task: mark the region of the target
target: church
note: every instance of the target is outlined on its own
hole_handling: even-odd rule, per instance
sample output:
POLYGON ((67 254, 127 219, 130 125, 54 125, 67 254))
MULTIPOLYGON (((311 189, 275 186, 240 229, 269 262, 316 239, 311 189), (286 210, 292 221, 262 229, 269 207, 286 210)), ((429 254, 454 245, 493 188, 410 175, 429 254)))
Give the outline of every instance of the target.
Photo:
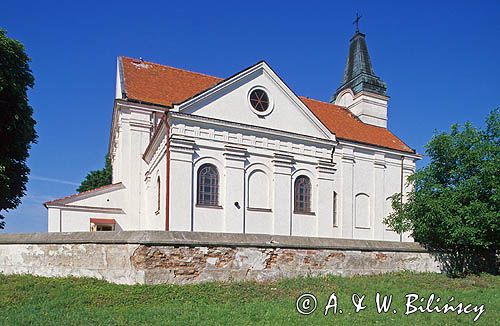
POLYGON ((365 35, 357 30, 350 41, 347 60, 342 81, 329 102, 298 96, 264 60, 226 78, 221 78, 127 57, 117 58, 116 90, 109 143, 109 154, 112 164, 112 184, 89 191, 47 202, 49 232, 154 230, 261 234, 397 241, 414 241, 406 234, 398 234, 384 225, 383 220, 391 211, 391 195, 409 190, 405 179, 414 172, 419 155, 388 129, 388 105, 387 86, 374 72, 368 51, 365 35))

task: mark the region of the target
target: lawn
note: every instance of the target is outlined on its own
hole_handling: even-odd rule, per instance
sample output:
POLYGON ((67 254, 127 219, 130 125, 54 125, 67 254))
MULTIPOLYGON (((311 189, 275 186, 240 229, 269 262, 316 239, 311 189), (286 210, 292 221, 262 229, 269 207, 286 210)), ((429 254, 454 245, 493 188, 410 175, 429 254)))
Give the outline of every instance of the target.
MULTIPOLYGON (((241 282, 237 283, 208 283, 182 286, 176 285, 116 285, 94 279, 76 278, 50 278, 27 276, 0 276, 0 325, 40 324, 116 324, 120 325, 139 324, 205 325, 224 324, 302 324, 306 323, 358 325, 381 324, 415 325, 420 324, 452 325, 466 323, 471 324, 478 313, 478 306, 484 304, 484 310, 475 324, 482 325, 500 325, 500 276, 485 275, 468 277, 464 279, 450 279, 442 275, 405 272, 373 276, 340 277, 336 276, 297 278, 268 283, 241 282), (417 300, 411 306, 425 306, 430 295, 434 293, 436 298, 430 307, 435 307, 437 297, 441 298, 437 305, 441 307, 453 296, 451 303, 455 308, 461 301, 470 313, 426 313, 416 312, 405 316, 406 296, 411 292, 425 298, 423 303, 417 300), (296 299, 306 291, 317 296, 317 309, 309 315, 300 315, 296 309, 296 299), (377 291, 384 295, 393 294, 393 301, 388 313, 377 313, 375 298, 377 291), (355 314, 351 298, 354 293, 366 296, 362 304, 367 307, 355 314), (334 291, 337 299, 337 314, 332 307, 326 317, 323 313, 327 302, 334 291)), ((304 309, 308 307, 306 303, 298 305, 304 309)))

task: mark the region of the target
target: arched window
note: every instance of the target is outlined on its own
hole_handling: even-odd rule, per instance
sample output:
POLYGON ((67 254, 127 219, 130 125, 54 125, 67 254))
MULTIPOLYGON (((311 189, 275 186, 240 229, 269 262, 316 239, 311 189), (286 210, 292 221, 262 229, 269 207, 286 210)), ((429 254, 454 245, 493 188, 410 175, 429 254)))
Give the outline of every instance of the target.
POLYGON ((219 201, 218 197, 219 193, 219 175, 217 169, 214 165, 210 164, 204 164, 199 168, 198 173, 197 196, 197 205, 215 206, 219 206, 219 201))
POLYGON ((161 185, 160 178, 158 175, 157 180, 157 212, 161 211, 160 210, 161 198, 161 185))
POLYGON ((337 226, 337 194, 334 190, 333 195, 333 226, 337 226))
POLYGON ((294 212, 301 213, 311 213, 311 183, 308 177, 303 175, 296 178, 294 186, 294 212))

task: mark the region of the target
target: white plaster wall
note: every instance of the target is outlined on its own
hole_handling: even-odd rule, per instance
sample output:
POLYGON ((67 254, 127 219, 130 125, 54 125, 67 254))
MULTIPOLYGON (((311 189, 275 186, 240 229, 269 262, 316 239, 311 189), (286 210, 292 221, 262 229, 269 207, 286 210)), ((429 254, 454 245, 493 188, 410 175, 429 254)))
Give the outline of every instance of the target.
MULTIPOLYGON (((355 144, 341 141, 336 150, 334 157, 337 170, 335 174, 334 188, 338 195, 337 208, 337 227, 332 226, 331 237, 400 241, 400 235, 391 230, 383 223, 383 219, 389 214, 390 206, 387 198, 400 191, 401 183, 401 166, 402 156, 393 152, 388 152, 381 149, 368 149, 364 146, 359 146, 355 144), (356 214, 356 195, 360 195, 357 199, 368 200, 368 205, 357 206, 361 210, 361 214, 356 214)), ((403 177, 406 179, 415 168, 415 160, 407 158, 405 160, 407 174, 403 177)), ((403 241, 414 241, 407 235, 403 235, 403 241)), ((325 226, 319 229, 324 230, 325 226)))
MULTIPOLYGON (((382 220, 389 212, 388 197, 401 190, 401 158, 398 154, 341 141, 337 147, 333 159, 337 171, 321 174, 318 169, 318 162, 327 160, 332 149, 323 143, 305 142, 280 136, 264 135, 257 132, 232 127, 212 126, 206 121, 198 123, 192 121, 172 125, 170 221, 170 231, 197 231, 331 237, 400 241, 400 236, 382 224, 382 220), (219 170, 219 208, 200 207, 196 205, 197 170, 204 163, 214 164, 219 170), (293 186, 295 178, 303 174, 310 178, 312 186, 312 214, 293 214, 293 186), (268 178, 268 190, 256 194, 256 200, 266 207, 249 207, 250 194, 249 177, 254 171, 262 171, 268 178), (337 225, 333 225, 333 191, 337 193, 337 225), (227 149, 228 144, 244 152, 244 157, 239 157, 227 149), (275 155, 289 156, 290 163, 278 163, 275 155), (363 197, 366 202, 356 206, 356 195, 363 197), (257 212, 248 208, 261 208, 257 212), (235 207, 234 202, 239 202, 239 208, 235 207), (362 210, 361 215, 355 209, 362 210)), ((75 201, 74 204, 86 206, 123 207, 125 214, 98 213, 53 209, 49 209, 49 231, 60 231, 59 220, 63 221, 63 231, 88 231, 90 217, 115 218, 123 230, 165 230, 166 157, 161 150, 148 166, 145 162, 143 176, 137 178, 141 191, 134 195, 123 189, 88 198, 75 201), (156 180, 159 175, 161 182, 161 210, 156 214, 156 180), (140 224, 134 217, 134 209, 144 219, 140 224), (142 195, 142 204, 136 204, 140 200, 142 195), (132 213, 127 212, 132 207, 132 213)), ((403 166, 406 179, 414 167, 414 160, 405 159, 403 166)), ((134 141, 135 151, 140 152, 142 145, 141 141, 134 141)), ((407 235, 403 235, 403 241, 412 241, 407 235)), ((142 132, 137 134, 142 140, 142 132)))
POLYGON ((299 101, 298 103, 284 91, 283 85, 268 75, 265 70, 260 70, 231 85, 203 101, 183 112, 196 115, 220 119, 233 122, 242 123, 249 125, 265 127, 270 129, 287 131, 303 135, 325 138, 325 133, 321 131, 320 127, 305 114, 303 108, 310 114, 312 113, 299 101), (272 109, 271 113, 265 116, 260 116, 252 112, 248 97, 250 92, 254 87, 259 87, 265 89, 270 98, 272 109))
MULTIPOLYGON (((192 187, 191 191, 193 195, 193 202, 191 205, 193 213, 191 221, 191 230, 194 231, 219 232, 231 232, 231 230, 227 230, 226 225, 224 210, 227 206, 225 199, 226 197, 226 171, 223 162, 224 161, 222 144, 218 144, 218 149, 200 147, 200 145, 197 146, 194 154, 194 162, 191 183, 192 187), (198 205, 196 196, 198 184, 197 174, 199 169, 204 164, 212 164, 217 168, 219 175, 219 207, 203 207, 198 205)), ((233 230, 234 233, 239 231, 233 230)))
POLYGON ((251 208, 270 209, 271 205, 271 182, 272 174, 269 173, 262 169, 257 168, 252 171, 246 170, 247 178, 247 207, 251 208))
MULTIPOLYGON (((335 165, 336 170, 334 175, 333 186, 333 190, 337 193, 336 204, 336 209, 335 224, 334 221, 333 211, 329 225, 332 227, 324 228, 322 232, 330 233, 333 238, 342 238, 342 210, 341 212, 342 204, 342 197, 343 195, 341 175, 342 175, 342 161, 340 151, 337 147, 333 157, 333 161, 335 165)), ((333 210, 333 192, 332 194, 332 212, 333 210)))
POLYGON ((261 156, 256 156, 252 158, 252 164, 248 164, 245 168, 245 190, 246 194, 245 211, 245 233, 261 233, 265 230, 270 230, 274 235, 274 215, 272 210, 274 205, 275 197, 274 195, 276 187, 274 175, 269 167, 273 164, 269 158, 261 156))
POLYGON ((54 206, 49 205, 48 210, 48 232, 63 232, 86 231, 90 231, 90 218, 108 218, 115 219, 119 225, 119 229, 130 229, 131 225, 130 221, 125 212, 120 209, 122 207, 126 193, 126 189, 122 186, 112 186, 115 188, 91 195, 84 195, 84 198, 69 199, 66 203, 54 206))
POLYGON ((49 206, 48 211, 48 232, 61 232, 62 230, 60 226, 60 222, 61 212, 59 208, 50 208, 49 206))
MULTIPOLYGON (((178 199, 171 199, 171 204, 178 213, 170 215, 173 221, 171 230, 188 230, 214 232, 301 235, 309 236, 318 235, 319 219, 324 220, 323 224, 332 225, 333 176, 322 201, 318 193, 318 176, 316 171, 319 160, 327 160, 333 148, 333 142, 328 146, 321 144, 317 150, 300 153, 300 148, 304 148, 304 144, 291 145, 286 147, 293 156, 293 162, 287 175, 280 174, 273 161, 276 154, 281 152, 271 148, 261 148, 255 134, 240 129, 238 148, 243 148, 244 154, 234 154, 232 149, 227 148, 227 142, 216 140, 217 127, 212 126, 213 129, 206 129, 207 125, 190 123, 172 126, 173 134, 181 133, 184 138, 194 142, 191 153, 184 153, 182 163, 171 163, 171 174, 182 176, 182 188, 188 182, 192 185, 190 191, 181 191, 172 184, 172 189, 176 189, 178 199), (219 208, 197 206, 197 174, 199 167, 206 163, 214 164, 219 170, 219 208), (306 175, 310 178, 313 189, 312 206, 313 211, 322 211, 322 216, 292 214, 293 182, 298 175, 306 175), (258 171, 263 177, 265 192, 254 194, 262 207, 249 207, 249 176, 258 171), (190 212, 184 203, 181 210, 179 204, 188 202, 187 196, 193 198, 190 212), (205 139, 198 135, 210 134, 212 139, 205 139), (248 144, 243 144, 246 137, 254 140, 248 144), (276 206, 276 203, 289 203, 284 206, 276 206), (318 209, 321 205, 327 207, 322 210, 318 209), (182 218, 182 229, 179 224, 182 218), (195 133, 190 132, 194 127, 195 133)), ((270 137, 264 141, 268 144, 276 140, 270 137)), ((323 236, 331 236, 333 231, 329 231, 323 236)), ((232 134, 227 132, 226 139, 230 139, 232 134)))
POLYGON ((150 230, 165 230, 166 212, 166 189, 167 185, 166 172, 166 158, 164 154, 154 163, 152 168, 145 178, 143 184, 145 195, 143 206, 144 207, 145 223, 145 229, 150 230), (160 183, 160 210, 157 206, 158 194, 157 181, 159 177, 160 183))
MULTIPOLYGON (((386 189, 384 201, 385 205, 384 218, 388 215, 390 211, 390 203, 388 199, 392 195, 401 191, 401 158, 393 157, 387 157, 387 164, 385 182, 385 189, 386 189)), ((384 225, 383 240, 396 241, 400 241, 400 235, 390 229, 388 226, 384 225)))
POLYGON ((354 184, 353 186, 354 192, 352 212, 354 219, 353 237, 359 239, 373 239, 374 217, 374 211, 375 201, 380 200, 374 196, 374 185, 372 181, 374 177, 373 160, 373 153, 362 151, 356 151, 355 148, 354 179, 354 184))
POLYGON ((248 164, 247 155, 250 157, 252 153, 248 153, 244 148, 243 150, 236 148, 225 148, 224 155, 225 189, 225 199, 226 207, 224 210, 224 217, 226 228, 229 232, 238 233, 245 232, 244 226, 245 222, 245 178, 245 165, 248 164))
POLYGON ((60 215, 61 226, 62 232, 85 232, 90 231, 90 218, 95 218, 116 219, 116 224, 115 226, 116 230, 125 230, 130 229, 130 224, 126 216, 126 215, 118 213, 98 212, 79 211, 70 209, 66 209, 62 208, 60 211, 61 217, 60 215))
POLYGON ((99 207, 114 208, 120 208, 123 203, 124 199, 127 194, 126 188, 116 189, 118 190, 111 191, 81 199, 74 200, 69 204, 79 206, 99 207))
POLYGON ((354 103, 347 108, 356 115, 365 123, 385 128, 387 128, 387 101, 373 96, 363 94, 355 98, 354 103))
MULTIPOLYGON (((407 178, 411 175, 416 172, 415 160, 411 158, 405 157, 402 160, 403 172, 402 170, 403 176, 403 202, 407 202, 407 196, 408 192, 412 191, 413 187, 413 185, 407 182, 407 178)), ((401 240, 405 242, 412 241, 414 240, 410 236, 409 232, 406 232, 401 235, 401 240)))
MULTIPOLYGON (((382 221, 388 213, 386 205, 388 197, 399 191, 401 178, 401 156, 392 152, 351 143, 342 142, 338 145, 333 158, 336 172, 318 172, 318 162, 327 158, 328 149, 300 152, 300 144, 274 148, 259 146, 258 136, 263 136, 241 128, 233 144, 243 149, 246 157, 242 160, 229 159, 227 147, 235 130, 214 126, 205 121, 198 124, 192 121, 172 126, 173 134, 192 142, 189 152, 183 152, 182 164, 172 164, 171 174, 181 176, 183 191, 177 191, 177 199, 172 199, 172 205, 184 203, 175 210, 179 213, 171 215, 172 220, 182 220, 182 228, 175 227, 171 230, 186 230, 214 232, 280 234, 302 236, 337 237, 363 239, 392 240, 399 241, 400 236, 383 225, 382 221), (196 205, 197 177, 198 168, 205 163, 215 164, 219 172, 219 208, 200 207, 196 205), (312 214, 293 214, 293 187, 295 178, 300 175, 307 175, 311 181, 312 189, 312 214), (248 209, 250 200, 249 177, 256 171, 261 171, 269 176, 269 190, 263 192, 269 195, 267 203, 262 197, 256 197, 262 202, 266 202, 265 206, 259 211, 248 209), (291 162, 280 166, 275 161, 276 155, 281 153, 289 155, 291 162), (337 192, 337 225, 333 223, 333 191, 337 192), (220 139, 216 138, 219 132, 226 134, 220 139), (187 182, 191 185, 189 191, 185 187, 187 182), (234 202, 239 202, 240 208, 235 207, 234 202), (245 143, 245 139, 252 140, 245 143)), ((406 160, 406 172, 415 164, 412 160, 406 160)), ((270 136, 264 142, 269 145, 276 140, 270 136)), ((280 139, 280 143, 285 143, 285 139, 280 139)), ((405 241, 413 241, 406 236, 405 241)))
POLYGON ((383 96, 366 92, 361 92, 355 95, 353 93, 351 89, 345 89, 336 97, 335 104, 336 104, 347 108, 361 120, 365 123, 385 128, 387 128, 387 117, 388 97, 383 96))
POLYGON ((49 208, 49 219, 48 232, 86 232, 90 231, 90 218, 98 218, 113 219, 117 222, 115 226, 116 230, 127 230, 131 229, 125 214, 118 212, 94 211, 84 210, 86 209, 76 210, 72 208, 49 208))
POLYGON ((290 181, 292 212, 292 219, 291 223, 292 235, 303 236, 311 236, 318 235, 318 219, 326 218, 326 216, 318 216, 318 207, 326 202, 318 192, 318 181, 314 173, 315 165, 310 162, 299 162, 294 165, 290 181), (302 214, 294 212, 294 199, 295 195, 294 188, 295 180, 300 176, 307 176, 311 183, 311 214, 302 214))
MULTIPOLYGON (((161 222, 156 219, 151 218, 151 213, 148 208, 146 199, 151 195, 146 192, 146 181, 145 174, 150 168, 142 157, 151 140, 153 130, 156 108, 149 108, 146 106, 140 106, 132 104, 117 104, 115 107, 112 137, 115 143, 112 147, 113 167, 113 183, 121 182, 126 186, 126 191, 123 195, 120 206, 126 213, 126 220, 125 224, 128 229, 138 230, 141 229, 155 229, 161 226, 161 222)), ((156 199, 154 203, 156 206, 156 199)))
POLYGON ((192 219, 192 207, 194 202, 192 189, 193 185, 193 164, 194 142, 191 140, 187 140, 177 137, 171 135, 169 149, 170 153, 169 174, 170 172, 169 197, 169 229, 175 231, 191 231, 193 226, 192 219))

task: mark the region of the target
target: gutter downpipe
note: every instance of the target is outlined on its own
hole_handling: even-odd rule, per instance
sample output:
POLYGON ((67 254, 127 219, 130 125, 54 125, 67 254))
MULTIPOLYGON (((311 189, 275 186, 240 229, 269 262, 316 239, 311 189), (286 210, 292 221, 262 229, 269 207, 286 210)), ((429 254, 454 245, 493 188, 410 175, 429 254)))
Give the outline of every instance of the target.
MULTIPOLYGON (((403 168, 404 156, 401 156, 401 165, 400 188, 400 194, 401 192, 400 200, 400 204, 403 205, 403 184, 404 180, 403 175, 403 168)), ((400 242, 402 242, 402 231, 399 235, 400 239, 400 242)))
POLYGON ((170 191, 170 128, 167 117, 167 113, 166 113, 161 117, 164 121, 166 128, 166 138, 167 136, 166 143, 166 197, 165 212, 166 210, 165 219, 165 231, 169 231, 169 223, 170 191))

